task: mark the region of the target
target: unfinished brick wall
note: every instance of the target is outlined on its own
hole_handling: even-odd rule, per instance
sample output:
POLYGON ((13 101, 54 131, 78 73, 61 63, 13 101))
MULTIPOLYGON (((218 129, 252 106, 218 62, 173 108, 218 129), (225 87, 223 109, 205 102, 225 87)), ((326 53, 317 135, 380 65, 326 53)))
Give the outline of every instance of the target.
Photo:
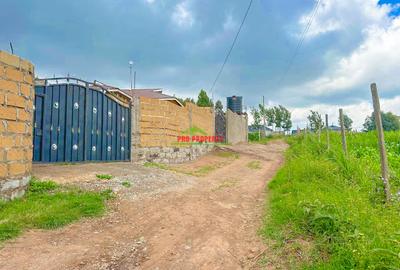
POLYGON ((189 135, 190 127, 196 127, 202 130, 209 136, 214 136, 214 114, 211 108, 202 108, 190 103, 183 108, 174 101, 163 100, 141 97, 134 99, 132 109, 132 153, 131 157, 132 161, 151 161, 167 163, 178 163, 194 159, 212 150, 213 146, 206 144, 191 146, 186 145, 184 146, 178 144, 178 136, 189 135))
POLYGON ((22 196, 30 179, 32 164, 32 138, 33 106, 34 92, 33 87, 34 71, 34 67, 31 63, 16 56, 0 50, 0 199, 11 199, 22 196))
POLYGON ((189 103, 184 107, 179 106, 176 102, 142 97, 140 97, 140 146, 144 147, 161 146, 170 146, 177 143, 177 136, 182 135, 184 131, 189 131, 190 127, 196 127, 201 129, 210 136, 214 136, 214 117, 211 108, 199 107, 193 104, 189 103))

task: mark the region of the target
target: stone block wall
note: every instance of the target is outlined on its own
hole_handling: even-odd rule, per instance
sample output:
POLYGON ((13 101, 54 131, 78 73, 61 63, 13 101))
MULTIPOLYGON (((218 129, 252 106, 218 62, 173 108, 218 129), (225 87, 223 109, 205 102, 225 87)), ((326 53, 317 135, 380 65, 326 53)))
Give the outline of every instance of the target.
POLYGON ((189 161, 194 160, 209 152, 214 148, 214 144, 200 144, 184 147, 142 147, 136 149, 136 162, 152 162, 170 164, 177 163, 181 163, 189 161))
POLYGON ((30 179, 32 164, 32 153, 33 107, 34 91, 33 87, 34 71, 34 67, 31 63, 16 56, 0 50, 0 199, 7 200, 22 196, 30 179))
POLYGON ((227 109, 225 117, 226 117, 226 142, 231 144, 235 144, 248 141, 248 119, 247 115, 240 115, 231 111, 231 110, 227 109))

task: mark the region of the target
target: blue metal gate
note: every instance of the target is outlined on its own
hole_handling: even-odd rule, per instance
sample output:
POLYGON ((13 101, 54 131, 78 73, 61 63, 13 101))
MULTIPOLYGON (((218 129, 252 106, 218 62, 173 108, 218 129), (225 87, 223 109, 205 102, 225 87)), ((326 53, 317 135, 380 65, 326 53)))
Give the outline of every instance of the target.
POLYGON ((43 85, 37 84, 35 90, 34 135, 33 141, 34 149, 33 160, 37 162, 68 162, 91 161, 118 161, 130 159, 130 109, 128 105, 111 95, 106 88, 96 84, 91 84, 78 79, 67 78, 45 79, 43 85), (58 81, 66 79, 66 83, 58 83, 58 81), (57 82, 49 85, 49 80, 57 82), (74 83, 69 82, 74 79, 74 83))

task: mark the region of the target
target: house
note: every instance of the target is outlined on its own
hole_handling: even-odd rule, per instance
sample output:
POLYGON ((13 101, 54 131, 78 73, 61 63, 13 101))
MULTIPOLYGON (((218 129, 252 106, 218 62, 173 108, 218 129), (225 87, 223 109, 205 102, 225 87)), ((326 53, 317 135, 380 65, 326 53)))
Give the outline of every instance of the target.
POLYGON ((147 89, 131 89, 133 90, 127 89, 122 89, 122 92, 132 97, 132 98, 137 97, 142 97, 167 101, 169 101, 173 102, 182 107, 184 107, 184 106, 176 97, 164 94, 161 88, 149 88, 147 89))

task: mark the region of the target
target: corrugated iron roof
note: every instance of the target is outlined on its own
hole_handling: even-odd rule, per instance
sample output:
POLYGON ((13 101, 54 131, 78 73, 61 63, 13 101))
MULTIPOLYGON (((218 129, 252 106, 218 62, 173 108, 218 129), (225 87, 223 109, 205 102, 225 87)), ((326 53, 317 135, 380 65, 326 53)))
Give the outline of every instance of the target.
POLYGON ((162 89, 160 88, 153 88, 149 89, 131 89, 133 90, 127 89, 120 89, 124 92, 132 97, 144 97, 156 99, 165 100, 171 100, 177 102, 180 106, 184 107, 183 106, 177 98, 173 96, 167 95, 162 93, 162 89))

